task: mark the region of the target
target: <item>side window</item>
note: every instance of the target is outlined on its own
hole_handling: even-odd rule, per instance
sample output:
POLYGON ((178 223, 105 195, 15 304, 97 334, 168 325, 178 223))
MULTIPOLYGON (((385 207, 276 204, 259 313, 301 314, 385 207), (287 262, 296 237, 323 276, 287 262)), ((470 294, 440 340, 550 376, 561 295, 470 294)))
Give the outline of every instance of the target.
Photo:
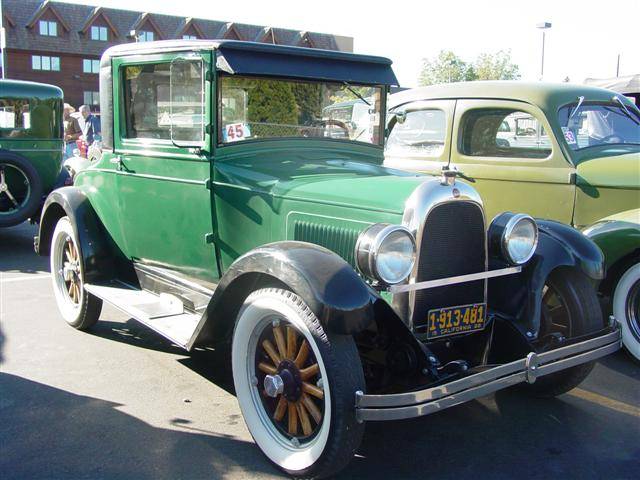
POLYGON ((510 109, 475 109, 465 113, 462 121, 461 140, 460 150, 463 154, 471 156, 530 158, 539 159, 548 157, 551 153, 551 142, 539 120, 527 112, 510 109))
POLYGON ((423 110, 411 111, 398 118, 387 139, 386 149, 388 153, 393 154, 411 153, 432 156, 440 156, 444 150, 446 131, 446 113, 439 109, 425 109, 423 110))
POLYGON ((7 138, 24 136, 27 130, 31 128, 31 109, 29 99, 0 99, 0 137, 7 137, 7 138))
POLYGON ((159 64, 129 65, 122 70, 124 95, 125 137, 131 139, 140 138, 170 140, 171 136, 170 107, 170 63, 157 63, 159 64))

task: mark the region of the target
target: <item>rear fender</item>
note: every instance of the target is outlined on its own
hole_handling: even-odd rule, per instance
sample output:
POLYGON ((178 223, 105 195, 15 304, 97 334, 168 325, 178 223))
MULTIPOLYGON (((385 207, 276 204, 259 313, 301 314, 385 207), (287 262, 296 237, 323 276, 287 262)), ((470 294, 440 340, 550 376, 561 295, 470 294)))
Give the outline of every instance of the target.
POLYGON ((40 222, 39 233, 35 240, 35 251, 40 255, 46 256, 50 254, 51 239, 56 225, 60 218, 67 216, 70 220, 79 243, 80 253, 83 258, 85 281, 89 283, 94 283, 115 278, 115 264, 114 245, 84 192, 76 187, 62 187, 54 191, 48 196, 43 207, 40 222))

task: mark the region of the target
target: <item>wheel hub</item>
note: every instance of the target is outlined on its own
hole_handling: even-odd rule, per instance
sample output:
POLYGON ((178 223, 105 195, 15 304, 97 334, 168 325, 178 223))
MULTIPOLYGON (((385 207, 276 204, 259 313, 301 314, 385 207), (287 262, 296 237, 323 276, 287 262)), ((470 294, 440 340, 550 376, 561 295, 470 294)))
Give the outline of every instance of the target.
POLYGON ((283 388, 282 393, 287 400, 295 402, 299 399, 302 393, 302 381, 299 369, 297 367, 291 360, 283 360, 278 367, 279 376, 283 382, 283 388))

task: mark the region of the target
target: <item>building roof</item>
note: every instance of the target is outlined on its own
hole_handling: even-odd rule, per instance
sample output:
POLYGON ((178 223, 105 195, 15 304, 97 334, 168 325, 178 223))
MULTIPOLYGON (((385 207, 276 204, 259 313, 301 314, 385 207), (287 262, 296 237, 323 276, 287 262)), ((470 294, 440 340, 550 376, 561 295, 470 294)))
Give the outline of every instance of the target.
MULTIPOLYGON (((7 29, 7 48, 34 51, 69 53, 79 53, 98 56, 109 46, 134 41, 129 36, 130 31, 149 23, 158 29, 158 36, 167 40, 183 34, 186 20, 184 17, 100 7, 99 13, 106 17, 111 28, 115 30, 113 41, 108 42, 91 40, 87 32, 92 20, 99 17, 94 6, 71 4, 55 1, 29 0, 2 0, 7 29), (60 38, 38 35, 35 28, 26 28, 30 24, 34 25, 34 19, 47 13, 51 7, 54 16, 59 16, 63 21, 63 28, 66 35, 64 42, 60 38)), ((210 39, 219 38, 224 35, 241 40, 255 40, 266 27, 262 26, 196 18, 194 18, 198 33, 210 39)), ((329 34, 293 30, 273 27, 273 37, 279 43, 287 45, 298 45, 301 39, 308 38, 314 48, 340 50, 339 37, 329 34)))
POLYGON ((545 110, 557 109, 559 106, 576 101, 579 96, 584 96, 586 101, 609 101, 612 97, 612 92, 606 89, 576 84, 562 83, 511 81, 474 81, 442 84, 412 89, 400 92, 390 96, 389 109, 409 102, 419 100, 476 98, 481 99, 505 99, 531 103, 545 110))

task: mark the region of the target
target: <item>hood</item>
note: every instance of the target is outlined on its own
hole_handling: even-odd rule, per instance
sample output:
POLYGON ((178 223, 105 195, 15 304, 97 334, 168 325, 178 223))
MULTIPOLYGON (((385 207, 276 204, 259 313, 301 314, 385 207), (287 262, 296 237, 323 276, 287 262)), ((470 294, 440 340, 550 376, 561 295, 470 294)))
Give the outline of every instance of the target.
POLYGON ((262 162, 253 162, 249 165, 234 163, 218 164, 218 170, 225 178, 226 182, 271 195, 276 198, 305 201, 399 214, 403 213, 406 201, 417 186, 432 177, 424 175, 404 172, 364 161, 342 159, 334 157, 310 159, 308 153, 303 160, 295 154, 287 155, 278 154, 276 158, 268 154, 262 156, 262 162))
POLYGON ((610 156, 604 156, 583 161, 577 167, 577 184, 595 187, 602 187, 626 189, 640 189, 640 152, 634 152, 620 155, 610 156))

